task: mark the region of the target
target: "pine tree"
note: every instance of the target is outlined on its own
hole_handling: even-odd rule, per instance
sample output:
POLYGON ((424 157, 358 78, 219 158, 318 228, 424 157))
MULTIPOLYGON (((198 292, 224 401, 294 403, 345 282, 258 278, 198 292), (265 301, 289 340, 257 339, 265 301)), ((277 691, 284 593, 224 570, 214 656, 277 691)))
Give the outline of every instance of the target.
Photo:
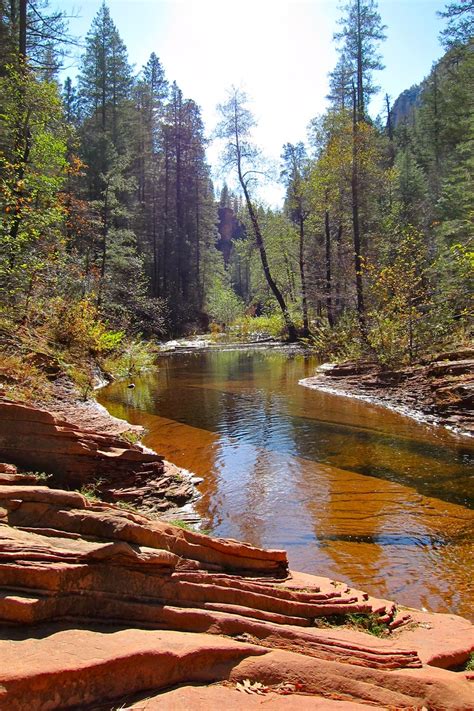
POLYGON ((344 15, 339 22, 342 28, 340 32, 334 35, 335 40, 342 43, 341 57, 339 61, 339 75, 341 66, 344 66, 346 73, 349 66, 352 71, 352 83, 354 87, 357 120, 362 120, 366 115, 367 108, 370 98, 378 89, 372 82, 372 75, 374 71, 383 69, 381 58, 376 49, 376 44, 385 39, 385 27, 382 23, 375 0, 351 0, 343 9, 344 15))
POLYGON ((459 0, 461 1, 448 3, 444 11, 437 13, 443 18, 448 20, 447 26, 441 33, 440 37, 447 50, 457 46, 461 46, 467 44, 474 36, 474 0, 459 0))
MULTIPOLYGON (((307 187, 305 181, 308 170, 308 160, 304 144, 300 143, 295 145, 289 143, 284 146, 282 157, 284 164, 283 174, 286 179, 287 188, 286 205, 289 216, 293 223, 297 226, 299 237, 299 253, 298 260, 301 285, 301 293, 303 324, 303 336, 308 337, 310 333, 308 311, 305 244, 306 234, 306 223, 309 213, 309 206, 307 198, 307 187)), ((326 255, 326 263, 328 278, 330 285, 330 257, 327 250, 326 255)), ((332 310, 330 304, 330 293, 328 299, 328 314, 332 315, 332 310)))
POLYGON ((340 19, 341 31, 333 36, 337 41, 342 42, 341 57, 350 64, 352 71, 352 153, 351 176, 352 225, 354 252, 354 265, 358 315, 362 333, 366 334, 364 294, 362 272, 363 251, 364 245, 367 241, 367 226, 364 219, 363 202, 364 186, 364 167, 360 157, 361 144, 364 139, 365 130, 363 124, 367 118, 367 108, 370 98, 377 90, 372 81, 372 73, 383 68, 380 57, 375 46, 385 38, 384 30, 375 0, 352 0, 344 9, 344 16, 340 19))

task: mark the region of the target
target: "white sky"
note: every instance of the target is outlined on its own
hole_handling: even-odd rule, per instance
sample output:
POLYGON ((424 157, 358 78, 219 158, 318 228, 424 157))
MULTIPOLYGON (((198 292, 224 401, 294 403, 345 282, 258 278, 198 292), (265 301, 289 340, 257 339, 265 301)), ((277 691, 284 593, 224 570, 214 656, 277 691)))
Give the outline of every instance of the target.
MULTIPOLYGON (((311 118, 325 110, 328 87, 327 73, 336 65, 337 53, 331 39, 341 13, 338 0, 107 0, 111 15, 128 49, 130 60, 138 71, 153 51, 161 58, 168 80, 175 79, 186 97, 194 99, 201 107, 207 133, 211 134, 216 122, 215 105, 225 100, 227 90, 232 84, 242 87, 252 99, 252 108, 257 119, 256 141, 271 159, 278 161, 284 143, 305 140, 307 126, 311 118)), ((401 91, 422 80, 442 53, 437 37, 443 23, 435 14, 445 6, 444 0, 379 0, 379 11, 387 28, 387 39, 380 47, 387 68, 376 77, 383 90, 372 102, 372 114, 382 110, 382 97, 387 91, 394 100, 401 91)), ((78 17, 70 21, 70 30, 77 36, 85 36, 100 5, 100 0, 86 0, 55 2, 51 0, 50 5, 70 12, 73 8, 78 17)), ((267 188, 263 196, 271 203, 277 203, 283 194, 280 188, 267 188)), ((208 152, 210 163, 217 164, 217 149, 211 147, 208 152)), ((71 67, 69 73, 74 74, 76 69, 71 67)))

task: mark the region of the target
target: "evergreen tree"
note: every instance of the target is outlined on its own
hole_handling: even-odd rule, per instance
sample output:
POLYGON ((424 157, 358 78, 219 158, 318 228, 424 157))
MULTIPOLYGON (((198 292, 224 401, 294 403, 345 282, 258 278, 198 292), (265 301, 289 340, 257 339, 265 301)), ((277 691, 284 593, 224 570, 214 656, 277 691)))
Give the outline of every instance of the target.
POLYGON ((343 9, 344 15, 339 21, 342 30, 333 37, 342 44, 342 49, 337 72, 340 76, 342 67, 344 68, 344 82, 339 81, 341 86, 348 86, 347 71, 350 66, 352 74, 351 82, 354 87, 357 120, 362 120, 366 115, 367 108, 370 98, 378 89, 373 83, 372 75, 374 71, 383 69, 381 58, 377 51, 376 46, 379 42, 385 39, 385 27, 382 23, 375 0, 351 0, 343 9))
MULTIPOLYGON (((284 169, 282 174, 286 179, 287 188, 286 207, 290 218, 297 227, 299 236, 299 254, 298 258, 301 287, 301 295, 303 322, 303 336, 308 337, 310 333, 308 311, 305 243, 306 235, 306 223, 309 212, 309 206, 307 196, 306 176, 308 171, 308 160, 304 144, 300 143, 296 145, 286 144, 283 149, 282 158, 284 162, 284 169)), ((326 256, 326 264, 328 279, 330 286, 330 257, 327 249, 326 256)), ((330 304, 330 292, 328 298, 328 313, 332 318, 332 310, 330 304)))
POLYGON ((441 39, 446 49, 450 49, 456 46, 462 46, 467 44, 474 36, 474 0, 459 0, 456 2, 451 2, 447 4, 445 10, 437 14, 448 20, 447 26, 441 33, 441 39))

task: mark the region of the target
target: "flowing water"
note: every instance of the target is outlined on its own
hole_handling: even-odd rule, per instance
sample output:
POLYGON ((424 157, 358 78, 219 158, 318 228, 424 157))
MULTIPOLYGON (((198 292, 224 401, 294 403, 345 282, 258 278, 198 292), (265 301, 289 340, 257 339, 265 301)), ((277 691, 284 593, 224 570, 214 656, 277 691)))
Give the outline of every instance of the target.
POLYGON ((156 372, 137 379, 135 390, 120 381, 102 390, 100 400, 113 414, 148 428, 144 442, 171 461, 204 478, 196 508, 213 535, 240 539, 259 546, 286 549, 293 569, 334 578, 406 605, 473 616, 474 589, 473 585, 474 493, 472 483, 473 442, 438 428, 429 427, 378 406, 301 387, 297 381, 313 374, 317 364, 311 356, 268 349, 172 354, 161 358, 156 372))

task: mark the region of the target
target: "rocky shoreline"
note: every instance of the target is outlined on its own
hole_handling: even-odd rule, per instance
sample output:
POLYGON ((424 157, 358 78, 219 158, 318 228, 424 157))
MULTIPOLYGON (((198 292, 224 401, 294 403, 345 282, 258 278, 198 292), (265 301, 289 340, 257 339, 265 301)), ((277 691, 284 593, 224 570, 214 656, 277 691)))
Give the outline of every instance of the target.
POLYGON ((226 708, 247 709, 264 703, 271 708, 338 709, 439 709, 467 711, 474 705, 474 672, 463 669, 474 647, 474 628, 465 618, 398 608, 393 602, 373 598, 338 581, 290 572, 285 551, 268 551, 231 540, 216 539, 101 502, 92 502, 80 493, 40 486, 6 466, 0 477, 0 659, 0 708, 11 711, 29 709, 99 708, 172 709, 210 709, 219 701, 226 708))
POLYGON ((369 362, 347 362, 339 364, 323 364, 314 376, 301 380, 300 385, 334 394, 350 397, 386 407, 419 421, 442 426, 464 436, 474 436, 474 349, 466 348, 455 352, 441 353, 432 361, 396 370, 382 370, 377 364, 369 362))
MULTIPOLYGON (((27 471, 36 471, 46 475, 51 485, 81 490, 92 498, 133 506, 152 515, 158 515, 172 510, 176 511, 196 497, 196 492, 190 476, 152 451, 143 447, 137 442, 130 442, 122 435, 130 431, 128 424, 91 407, 84 412, 77 406, 73 421, 61 419, 58 414, 35 406, 0 399, 0 459, 18 466, 27 471), (90 424, 91 417, 95 425, 95 429, 83 426, 83 422, 90 424)), ((133 428, 133 436, 138 436, 137 428, 133 428)))
POLYGON ((342 582, 290 571, 285 550, 265 550, 233 540, 217 539, 173 525, 160 517, 195 496, 194 486, 176 467, 134 441, 142 430, 114 417, 98 405, 78 401, 67 383, 58 384, 54 410, 0 400, 0 459, 31 470, 52 472, 46 487, 40 476, 22 473, 11 463, 0 466, 0 709, 16 710, 125 708, 152 711, 204 711, 216 707, 247 710, 265 705, 272 709, 360 710, 365 709, 438 709, 464 711, 474 708, 474 672, 467 666, 474 649, 474 626, 462 617, 408 609, 348 587, 342 582))

